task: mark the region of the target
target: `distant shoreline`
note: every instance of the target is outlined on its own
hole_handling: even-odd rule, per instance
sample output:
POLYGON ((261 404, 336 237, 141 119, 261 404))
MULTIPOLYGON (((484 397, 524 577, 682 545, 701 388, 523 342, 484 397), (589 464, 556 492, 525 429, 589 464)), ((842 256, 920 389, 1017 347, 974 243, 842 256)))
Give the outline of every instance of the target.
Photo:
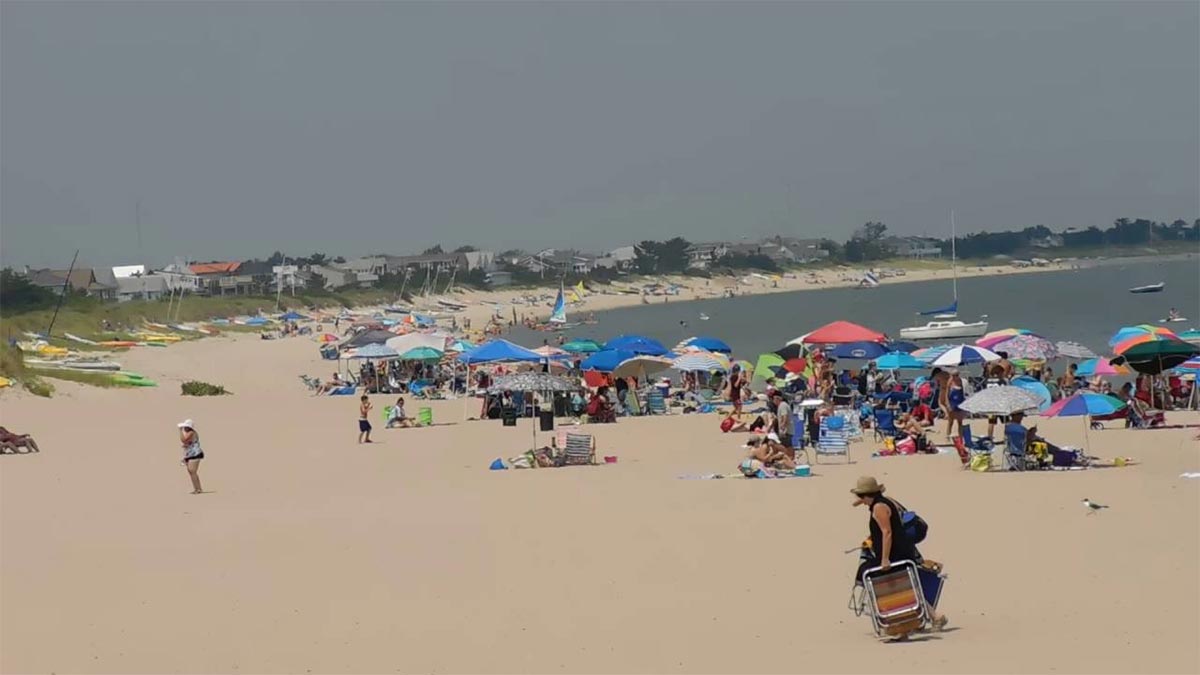
MULTIPOLYGON (((724 298, 726 289, 735 289, 735 297, 854 287, 866 266, 851 268, 787 271, 796 278, 780 277, 773 286, 770 280, 757 278, 748 284, 739 281, 750 276, 750 271, 738 277, 722 277, 711 279, 678 275, 658 277, 638 277, 621 283, 627 287, 657 282, 681 287, 679 295, 668 296, 671 303, 724 298)), ((507 289, 491 291, 468 291, 450 297, 469 306, 466 310, 454 313, 457 318, 470 320, 472 329, 481 329, 492 317, 494 307, 501 306, 506 319, 510 319, 514 307, 518 314, 544 321, 549 315, 550 307, 548 301, 531 305, 512 302, 528 296, 539 296, 557 292, 553 286, 547 286, 530 289, 507 289)), ((1101 266, 1128 265, 1182 261, 1197 257, 1190 253, 1173 253, 1165 255, 1146 255, 1099 259, 1077 259, 1035 267, 959 265, 958 278, 991 277, 1054 272, 1101 266)), ((573 321, 581 315, 640 306, 652 306, 663 301, 654 296, 649 303, 643 303, 641 295, 604 292, 610 287, 604 286, 584 297, 584 302, 567 306, 568 317, 573 321)), ((888 285, 953 279, 953 270, 948 264, 943 267, 905 270, 904 276, 886 277, 880 285, 888 285)), ((874 269, 890 269, 899 263, 895 261, 881 261, 874 269)))

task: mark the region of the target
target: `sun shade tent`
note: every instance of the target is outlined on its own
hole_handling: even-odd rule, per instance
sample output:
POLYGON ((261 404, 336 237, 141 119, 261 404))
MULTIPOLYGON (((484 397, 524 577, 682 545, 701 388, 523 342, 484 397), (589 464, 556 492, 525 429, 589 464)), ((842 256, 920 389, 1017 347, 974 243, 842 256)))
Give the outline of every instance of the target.
POLYGON ((612 372, 613 377, 619 378, 628 377, 634 377, 644 383, 649 376, 667 369, 671 367, 671 360, 663 357, 644 355, 637 355, 620 363, 612 372))
POLYGON ((400 353, 404 354, 418 348, 430 348, 441 352, 445 352, 445 337, 441 335, 420 333, 410 333, 403 335, 394 335, 384 343, 400 353))
POLYGON ((794 340, 789 344, 799 342, 805 344, 840 344, 856 342, 886 342, 886 336, 881 333, 854 323, 843 321, 834 321, 794 340))
MULTIPOLYGON (((528 372, 498 376, 488 389, 489 393, 496 394, 507 392, 518 392, 552 394, 560 392, 574 392, 582 389, 577 381, 540 372, 528 372)), ((533 440, 533 448, 537 447, 538 416, 532 418, 533 440)))
POLYGON ((384 330, 367 330, 352 337, 341 346, 348 348, 356 348, 373 344, 385 344, 389 340, 397 336, 395 334, 384 330))
POLYGON ((348 358, 357 359, 393 359, 399 357, 399 353, 383 344, 369 344, 355 349, 348 356, 348 358))
POLYGON ((281 315, 278 319, 285 321, 291 321, 306 320, 309 318, 294 311, 290 311, 286 313, 281 315))
POLYGON ((474 349, 459 355, 458 360, 469 365, 497 362, 540 362, 546 358, 530 350, 503 339, 497 339, 482 345, 474 349))
POLYGON ((622 350, 641 355, 660 356, 667 354, 669 350, 658 341, 648 337, 633 335, 623 335, 611 340, 604 345, 604 350, 622 350))

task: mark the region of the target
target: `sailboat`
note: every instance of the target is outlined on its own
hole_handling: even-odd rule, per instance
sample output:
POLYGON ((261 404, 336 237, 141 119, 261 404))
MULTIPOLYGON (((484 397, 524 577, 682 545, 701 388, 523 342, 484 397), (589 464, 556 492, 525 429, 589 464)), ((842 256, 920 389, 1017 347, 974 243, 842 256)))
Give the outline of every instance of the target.
MULTIPOLYGON (((953 300, 951 304, 942 308, 918 312, 922 316, 932 316, 933 320, 922 326, 907 327, 900 330, 901 338, 911 340, 935 340, 976 337, 987 334, 988 325, 987 321, 965 322, 957 319, 958 306, 956 249, 956 230, 953 210, 951 216, 952 236, 951 243, 953 278, 953 300)), ((987 319, 985 314, 981 319, 987 319)))
POLYGON ((561 284, 558 292, 556 300, 549 318, 548 322, 552 324, 566 324, 567 320, 565 306, 564 290, 561 284))

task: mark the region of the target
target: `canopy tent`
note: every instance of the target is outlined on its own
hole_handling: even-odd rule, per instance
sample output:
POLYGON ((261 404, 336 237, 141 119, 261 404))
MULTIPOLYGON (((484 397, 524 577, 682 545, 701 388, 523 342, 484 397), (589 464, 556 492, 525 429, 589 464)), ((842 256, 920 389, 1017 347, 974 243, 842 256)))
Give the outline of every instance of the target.
POLYGON ((812 344, 841 344, 855 342, 886 342, 886 336, 880 332, 846 321, 835 321, 819 328, 790 342, 789 344, 795 343, 812 344))
POLYGON ((369 344, 355 349, 347 355, 347 358, 356 359, 391 359, 396 358, 400 355, 394 350, 385 345, 384 344, 369 344))
POLYGON ((587 339, 574 339, 561 346, 564 351, 575 354, 584 353, 595 353, 603 350, 603 346, 595 340, 587 339))
POLYGON ((409 333, 404 335, 394 336, 387 340, 385 344, 402 354, 421 347, 435 349, 441 352, 445 351, 446 339, 444 335, 420 333, 409 333))
POLYGON ((633 335, 623 335, 606 342, 603 349, 610 350, 622 350, 644 355, 659 356, 666 355, 670 351, 658 341, 648 337, 633 335))
POLYGON ((546 359, 542 355, 503 339, 496 339, 458 356, 458 360, 469 365, 497 362, 538 362, 546 359))
MULTIPOLYGON (((498 376, 487 390, 491 393, 516 392, 537 393, 549 393, 578 391, 582 388, 577 381, 538 372, 529 372, 498 376)), ((534 447, 537 447, 537 433, 539 421, 536 415, 532 421, 534 447)))
POLYGON ((350 348, 356 348, 372 344, 385 344, 391 339, 396 337, 395 334, 385 330, 366 330, 350 338, 340 346, 350 348))
POLYGON ((633 352, 622 350, 605 350, 593 354, 581 362, 580 367, 583 370, 594 370, 603 373, 610 373, 614 370, 623 362, 635 356, 633 352))

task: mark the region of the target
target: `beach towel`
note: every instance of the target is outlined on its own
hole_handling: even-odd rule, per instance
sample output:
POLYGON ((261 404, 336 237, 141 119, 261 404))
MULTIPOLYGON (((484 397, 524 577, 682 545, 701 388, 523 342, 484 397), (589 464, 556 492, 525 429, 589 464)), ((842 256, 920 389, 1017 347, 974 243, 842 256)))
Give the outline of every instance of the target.
POLYGON ((342 387, 333 389, 329 391, 328 395, 333 396, 350 395, 354 395, 356 392, 356 387, 352 386, 342 387))

